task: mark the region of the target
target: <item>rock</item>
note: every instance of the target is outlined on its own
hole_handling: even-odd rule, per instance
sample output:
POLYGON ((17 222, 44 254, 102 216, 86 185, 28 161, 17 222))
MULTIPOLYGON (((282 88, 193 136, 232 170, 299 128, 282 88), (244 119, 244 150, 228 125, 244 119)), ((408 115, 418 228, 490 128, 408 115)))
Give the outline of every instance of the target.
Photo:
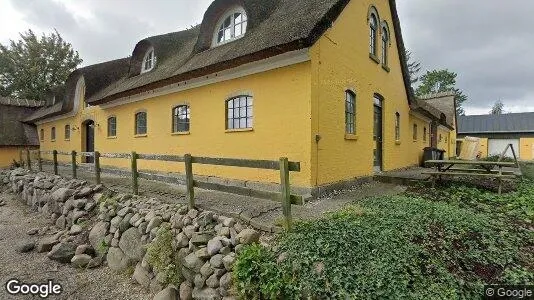
POLYGON ((136 266, 133 276, 133 277, 139 284, 145 288, 148 288, 150 284, 150 275, 148 271, 144 268, 142 266, 139 262, 136 266))
POLYGON ((192 237, 196 230, 194 226, 188 225, 190 226, 186 226, 183 230, 183 233, 190 239, 192 237))
POLYGON ((183 248, 188 246, 189 244, 189 238, 182 232, 178 234, 175 239, 176 239, 176 244, 178 248, 183 248))
POLYGON ((84 210, 87 203, 87 199, 79 199, 74 201, 74 207, 80 209, 84 208, 84 210))
POLYGON ((192 300, 192 290, 193 290, 191 285, 189 282, 185 281, 180 286, 179 296, 180 296, 179 300, 192 300))
POLYGON ((156 294, 163 290, 163 285, 156 280, 154 279, 152 280, 151 280, 149 288, 150 292, 156 294))
POLYGON ((187 214, 188 217, 192 219, 196 218, 198 214, 198 210, 194 209, 191 209, 187 214))
POLYGON ((93 193, 93 189, 89 187, 85 187, 81 189, 76 195, 77 198, 82 198, 87 196, 93 193))
POLYGON ((75 224, 70 228, 69 234, 72 235, 77 235, 83 232, 83 227, 79 225, 75 224))
POLYGON ((58 239, 54 237, 48 237, 41 239, 38 243, 36 249, 38 253, 49 252, 53 247, 54 246, 59 243, 58 239))
POLYGON ((221 299, 221 297, 217 290, 207 287, 208 288, 200 289, 194 289, 192 295, 193 299, 213 300, 217 299, 221 299))
POLYGON ((28 241, 24 242, 17 247, 17 251, 20 253, 26 253, 31 251, 35 248, 36 244, 34 241, 28 241))
POLYGON ((122 250, 129 258, 139 261, 142 259, 145 254, 145 249, 141 241, 141 235, 136 228, 132 227, 124 232, 121 237, 119 242, 119 246, 122 250))
POLYGON ((221 277, 219 283, 220 287, 226 290, 228 290, 231 288, 232 282, 232 272, 228 272, 221 277))
POLYGON ((202 232, 194 232, 192 235, 190 242, 195 245, 204 245, 208 243, 208 241, 212 239, 214 235, 214 233, 209 231, 206 231, 202 232))
POLYGON ((260 233, 256 230, 247 228, 247 229, 242 230, 237 236, 237 241, 238 239, 239 243, 247 245, 258 242, 260 237, 260 233))
POLYGON ((217 235, 221 236, 230 237, 230 231, 229 227, 222 227, 217 231, 217 235))
POLYGON ((92 211, 95 207, 97 205, 93 202, 87 202, 84 207, 84 210, 88 212, 92 211))
POLYGON ((171 286, 170 286, 166 288, 157 293, 153 299, 154 300, 176 300, 177 298, 178 292, 175 287, 171 286))
POLYGON ((51 198, 55 201, 60 202, 64 202, 70 197, 74 194, 74 190, 69 189, 65 188, 59 188, 51 194, 51 198))
POLYGON ((210 265, 214 268, 220 268, 224 267, 223 260, 224 256, 220 254, 217 254, 212 257, 211 257, 210 261, 210 265))
POLYGON ((82 217, 87 215, 87 212, 82 210, 74 210, 73 214, 72 215, 72 222, 73 224, 77 222, 76 221, 82 217))
POLYGON ((206 285, 211 288, 215 288, 219 287, 219 281, 218 277, 214 274, 212 274, 206 281, 206 285))
POLYGON ((75 255, 86 254, 90 256, 94 256, 95 255, 95 251, 93 247, 92 246, 87 244, 82 244, 84 245, 80 245, 76 248, 75 255))
POLYGON ((240 254, 242 250, 244 247, 244 245, 240 244, 234 247, 236 248, 234 249, 236 254, 240 254))
POLYGON ((140 213, 137 213, 135 214, 131 217, 129 221, 130 225, 134 226, 136 227, 138 226, 135 226, 136 222, 141 218, 139 214, 140 213))
POLYGON ((202 248, 196 251, 195 250, 195 255, 199 258, 203 260, 209 259, 210 257, 210 255, 208 253, 206 248, 202 248))
POLYGON ((123 251, 119 248, 115 247, 111 247, 110 249, 109 247, 108 253, 106 257, 108 264, 109 267, 114 270, 118 272, 122 272, 134 264, 134 261, 123 253, 123 251))
POLYGON ((231 253, 231 248, 227 246, 224 247, 219 250, 219 253, 223 255, 227 255, 227 254, 231 253))
POLYGON ((109 223, 107 222, 100 222, 96 224, 95 224, 91 230, 89 234, 89 239, 91 246, 95 249, 100 249, 102 244, 105 239, 107 232, 109 228, 109 223))
POLYGON ((126 231, 127 229, 131 227, 130 223, 130 219, 134 216, 133 215, 132 213, 128 213, 122 220, 119 225, 119 231, 122 232, 126 231))
POLYGON ((224 257, 222 261, 223 261, 224 266, 226 270, 231 271, 236 258, 236 257, 235 253, 230 253, 224 257))
POLYGON ((183 259, 183 266, 198 273, 204 263, 200 258, 199 259, 195 253, 192 253, 188 255, 183 259))
POLYGON ((150 222, 155 216, 156 218, 156 214, 155 211, 152 210, 146 214, 144 218, 146 222, 150 222))
POLYGON ((87 265, 87 267, 88 269, 95 268, 99 267, 102 263, 103 261, 103 257, 99 256, 91 259, 87 265))
POLYGON ((129 207, 125 207, 121 209, 117 212, 117 216, 123 217, 127 214, 131 212, 131 208, 129 207))
POLYGON ((27 231, 27 235, 31 235, 29 236, 36 235, 38 233, 39 229, 40 228, 33 228, 27 231))
POLYGON ((66 216, 70 211, 74 209, 74 200, 70 199, 69 199, 67 200, 66 200, 63 207, 62 214, 66 216))
POLYGON ((145 231, 145 233, 150 233, 151 230, 159 226, 163 221, 161 217, 154 217, 154 218, 150 220, 145 231))
POLYGON ((75 267, 79 268, 83 268, 87 266, 92 259, 93 258, 89 255, 85 254, 77 254, 79 255, 74 255, 71 260, 71 264, 75 267))
POLYGON ((225 218, 222 223, 224 226, 228 227, 232 227, 234 226, 236 222, 235 223, 235 219, 231 218, 225 218))
POLYGON ((210 257, 218 253, 223 246, 219 238, 217 236, 216 238, 209 240, 207 246, 207 252, 210 257))
POLYGON ((207 278, 214 273, 214 270, 210 263, 211 262, 206 262, 202 267, 200 270, 200 273, 206 278, 207 278))
POLYGON ((60 243, 54 246, 51 250, 47 255, 47 257, 53 260, 63 263, 70 263, 75 253, 77 247, 75 244, 66 242, 67 243, 60 243))
POLYGON ((187 281, 193 284, 195 273, 195 272, 184 267, 181 267, 181 272, 186 281, 187 281))
POLYGON ((206 278, 204 277, 200 274, 196 274, 194 278, 194 284, 195 288, 203 288, 206 282, 206 278))
POLYGON ((60 229, 64 229, 66 226, 66 219, 64 215, 62 215, 58 217, 55 223, 56 227, 58 227, 60 229))

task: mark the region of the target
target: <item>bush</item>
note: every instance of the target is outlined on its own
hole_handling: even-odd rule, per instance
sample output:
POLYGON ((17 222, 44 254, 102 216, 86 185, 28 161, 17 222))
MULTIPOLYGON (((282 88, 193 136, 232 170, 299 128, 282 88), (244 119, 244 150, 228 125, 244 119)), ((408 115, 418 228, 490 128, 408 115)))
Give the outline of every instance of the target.
POLYGON ((162 226, 158 231, 155 239, 149 245, 147 249, 148 258, 148 262, 156 272, 165 274, 165 284, 173 284, 177 286, 181 283, 181 273, 179 268, 180 264, 172 247, 173 235, 170 229, 170 226, 162 226))
POLYGON ((472 299, 481 297, 484 283, 525 283, 534 281, 534 271, 525 264, 520 255, 521 251, 534 236, 527 231, 516 229, 506 222, 496 219, 491 214, 479 213, 450 204, 430 201, 414 197, 396 196, 363 200, 360 207, 350 208, 316 221, 298 223, 292 232, 279 236, 273 251, 254 246, 247 248, 238 256, 236 274, 237 289, 244 298, 259 298, 263 299, 286 298, 298 299, 310 296, 315 299, 333 298, 380 299, 472 299), (287 253, 287 258, 279 263, 274 259, 282 253, 287 253), (268 281, 268 288, 262 287, 268 281))

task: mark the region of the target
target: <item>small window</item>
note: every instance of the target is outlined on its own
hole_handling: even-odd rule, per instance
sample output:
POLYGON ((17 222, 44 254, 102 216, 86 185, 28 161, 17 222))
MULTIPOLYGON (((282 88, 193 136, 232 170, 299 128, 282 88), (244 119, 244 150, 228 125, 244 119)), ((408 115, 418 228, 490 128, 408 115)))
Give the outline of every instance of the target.
POLYGON ((439 136, 439 142, 442 142, 443 140, 441 133, 439 136))
POLYGON ((415 124, 413 126, 413 140, 416 141, 418 140, 418 126, 419 125, 415 124))
POLYGON ((176 133, 185 132, 189 132, 190 130, 190 107, 187 105, 182 105, 175 107, 173 110, 173 132, 176 133))
POLYGON ((382 61, 381 59, 383 67, 388 65, 388 54, 389 36, 389 32, 387 27, 385 26, 383 27, 382 28, 382 61))
POLYGON ((44 129, 40 129, 40 141, 44 141, 44 129))
POLYGON ((345 125, 346 125, 345 129, 347 134, 355 134, 355 116, 356 112, 355 103, 356 97, 355 95, 352 91, 348 90, 345 93, 345 125))
POLYGON ((117 122, 116 117, 112 116, 114 117, 109 117, 107 121, 107 133, 108 137, 116 137, 117 131, 117 122))
POLYGON ((396 141, 400 141, 400 115, 397 111, 395 114, 395 139, 396 141))
POLYGON ((369 37, 369 50, 370 54, 376 56, 377 48, 377 37, 378 21, 376 15, 373 13, 371 13, 369 21, 370 34, 369 37))
POLYGON ((428 135, 427 130, 427 129, 428 128, 424 127, 423 132, 423 141, 427 141, 427 133, 428 135))
POLYGON ((240 11, 235 11, 228 15, 226 17, 221 23, 216 34, 216 44, 223 44, 230 41, 237 39, 241 37, 246 33, 247 27, 247 17, 245 11, 241 9, 240 11))
POLYGON ((249 96, 240 96, 233 98, 226 101, 227 120, 226 125, 226 129, 246 129, 253 128, 253 97, 249 96))
POLYGON ((64 131, 65 140, 70 140, 71 131, 70 126, 71 125, 65 125, 65 133, 64 131))
POLYGON ((154 68, 156 61, 156 59, 154 55, 154 49, 152 48, 150 49, 149 49, 145 55, 142 66, 142 71, 141 73, 149 72, 150 71, 154 68))
POLYGON ((55 141, 56 137, 56 129, 57 128, 53 127, 51 129, 51 140, 54 141, 55 141))
POLYGON ((147 113, 145 112, 137 112, 135 116, 135 134, 138 135, 143 135, 147 134, 147 113))

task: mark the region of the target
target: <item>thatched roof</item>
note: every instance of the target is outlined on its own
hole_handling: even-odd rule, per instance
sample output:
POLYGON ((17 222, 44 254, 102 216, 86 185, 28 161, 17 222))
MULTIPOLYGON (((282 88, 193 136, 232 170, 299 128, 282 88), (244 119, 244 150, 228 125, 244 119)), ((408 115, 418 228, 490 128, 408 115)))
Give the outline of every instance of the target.
POLYGON ((430 110, 434 109, 445 115, 446 119, 446 123, 451 126, 456 127, 455 120, 456 113, 455 92, 444 92, 440 93, 425 95, 418 98, 418 102, 425 107, 430 110))
MULTIPOLYGON (((215 0, 206 11, 201 25, 186 30, 147 38, 139 42, 135 47, 131 58, 87 67, 74 72, 74 74, 83 73, 87 84, 86 101, 93 105, 103 104, 124 97, 166 86, 170 84, 200 77, 287 52, 310 47, 317 41, 339 16, 350 0, 215 0), (248 15, 247 34, 238 40, 211 48, 213 34, 217 22, 227 9, 236 5, 243 7, 248 15), (145 52, 152 47, 154 48, 157 61, 155 68, 149 72, 141 74, 141 65, 145 52), (98 71, 98 76, 86 76, 87 72, 92 73, 89 69, 98 71), (111 78, 107 78, 106 74, 111 74, 111 78)), ((398 50, 400 56, 404 82, 410 104, 414 98, 410 83, 400 25, 396 9, 396 0, 389 0, 398 50)), ((72 108, 73 94, 67 81, 65 101, 61 108, 51 107, 43 110, 30 118, 30 122, 65 113, 72 108)))
POLYGON ((35 126, 23 123, 22 120, 34 112, 40 106, 44 105, 44 103, 38 101, 5 97, 0 97, 0 146, 38 146, 39 144, 38 138, 35 126))

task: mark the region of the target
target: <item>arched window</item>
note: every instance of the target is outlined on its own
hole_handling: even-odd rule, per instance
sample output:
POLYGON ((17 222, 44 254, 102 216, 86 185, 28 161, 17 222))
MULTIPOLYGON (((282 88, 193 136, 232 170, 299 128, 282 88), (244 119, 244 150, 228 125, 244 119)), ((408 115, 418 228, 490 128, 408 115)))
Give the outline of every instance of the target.
POLYGON ((244 95, 232 98, 226 101, 227 120, 226 125, 226 129, 246 129, 253 128, 253 97, 244 95))
POLYGON ((376 57, 377 53, 377 37, 378 25, 378 21, 377 17, 375 13, 371 13, 369 19, 370 36, 369 37, 369 50, 370 54, 376 57))
POLYGON ((57 128, 53 127, 51 129, 51 140, 54 141, 55 141, 56 137, 56 129, 57 128))
POLYGON ((117 121, 115 116, 114 116, 107 118, 107 133, 108 137, 116 137, 117 131, 117 121))
POLYGON ((345 93, 345 129, 347 134, 355 134, 355 123, 356 107, 355 105, 356 97, 355 93, 348 89, 345 93))
POLYGON ((65 140, 70 140, 71 131, 70 126, 71 125, 65 125, 65 129, 64 136, 65 140))
POLYGON ((387 66, 388 64, 388 50, 390 41, 389 30, 387 24, 388 23, 384 23, 382 29, 382 55, 382 64, 383 66, 387 66))
POLYGON ((44 141, 44 129, 40 129, 40 140, 43 141, 44 141))
POLYGON ((173 133, 188 132, 190 131, 190 107, 187 105, 181 105, 174 108, 173 109, 173 133))
POLYGON ((223 44, 228 42, 239 38, 245 35, 247 28, 247 16, 245 11, 241 8, 237 8, 224 15, 219 22, 215 36, 213 45, 223 44))
POLYGON ((135 135, 143 135, 147 134, 147 113, 145 112, 139 112, 135 114, 135 135))
POLYGON ((154 49, 152 48, 150 48, 146 53, 144 57, 142 65, 142 69, 141 73, 143 73, 151 71, 154 67, 156 62, 156 58, 154 54, 154 49))
POLYGON ((396 141, 400 141, 401 134, 400 133, 400 115, 397 111, 395 114, 395 139, 396 141))

